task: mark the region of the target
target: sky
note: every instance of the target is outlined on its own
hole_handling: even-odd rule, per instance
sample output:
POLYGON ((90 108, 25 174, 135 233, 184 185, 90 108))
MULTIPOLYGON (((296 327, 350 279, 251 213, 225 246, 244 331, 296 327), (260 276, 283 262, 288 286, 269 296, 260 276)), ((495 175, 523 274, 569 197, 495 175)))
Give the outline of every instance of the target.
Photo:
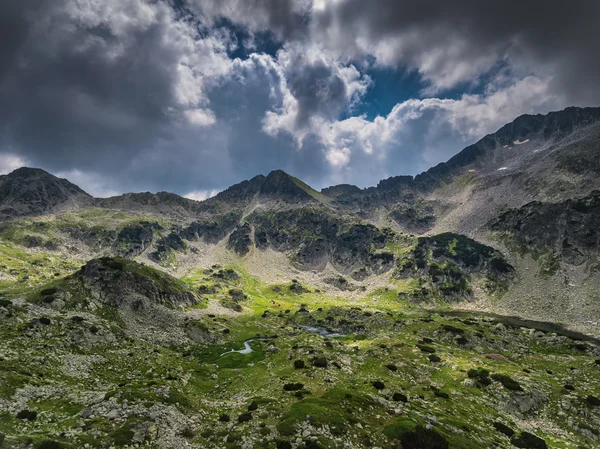
POLYGON ((348 182, 364 188, 390 176, 419 174, 524 113, 545 113, 571 106, 600 106, 600 2, 593 0, 452 0, 70 0, 1 0, 0 5, 0 174, 22 166, 38 167, 68 179, 95 196, 109 196, 134 191, 169 191, 202 200, 233 184, 281 168, 317 188, 348 182))

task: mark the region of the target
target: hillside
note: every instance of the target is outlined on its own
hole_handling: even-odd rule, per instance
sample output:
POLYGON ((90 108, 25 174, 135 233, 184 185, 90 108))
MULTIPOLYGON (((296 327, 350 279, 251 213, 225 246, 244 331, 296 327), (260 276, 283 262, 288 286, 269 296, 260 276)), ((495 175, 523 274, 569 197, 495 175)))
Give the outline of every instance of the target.
POLYGON ((318 191, 281 169, 243 181, 200 203, 171 193, 130 193, 111 198, 95 199, 73 184, 39 169, 22 168, 0 178, 0 415, 0 447, 20 449, 132 448, 299 449, 368 449, 590 448, 600 446, 600 250, 600 108, 571 108, 546 115, 522 116, 421 175, 392 177, 364 190, 346 183, 318 191))

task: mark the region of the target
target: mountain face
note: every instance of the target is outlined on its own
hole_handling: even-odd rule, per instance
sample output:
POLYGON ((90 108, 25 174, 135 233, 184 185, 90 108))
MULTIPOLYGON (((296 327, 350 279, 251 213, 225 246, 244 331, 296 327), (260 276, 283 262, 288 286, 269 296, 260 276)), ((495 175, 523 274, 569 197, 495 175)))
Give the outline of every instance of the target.
POLYGON ((201 203, 170 193, 134 193, 96 200, 74 185, 38 169, 22 168, 0 178, 0 413, 0 448, 165 447, 284 449, 328 448, 437 449, 596 447, 600 444, 600 345, 594 337, 600 335, 600 108, 571 108, 546 115, 524 115, 419 176, 395 176, 364 190, 346 183, 318 191, 280 169, 237 184, 201 203))
POLYGON ((77 186, 64 179, 59 179, 40 169, 20 168, 7 175, 0 176, 0 218, 6 218, 33 215, 39 215, 51 212, 73 209, 90 204, 91 197, 77 186))

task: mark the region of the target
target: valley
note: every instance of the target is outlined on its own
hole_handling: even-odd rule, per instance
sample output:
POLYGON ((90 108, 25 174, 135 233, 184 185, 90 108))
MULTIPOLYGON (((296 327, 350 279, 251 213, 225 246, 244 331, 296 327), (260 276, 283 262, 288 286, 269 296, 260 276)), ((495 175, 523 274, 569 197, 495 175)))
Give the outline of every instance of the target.
POLYGON ((342 184, 318 191, 280 169, 237 184, 201 203, 169 193, 133 193, 111 198, 94 198, 73 184, 39 169, 20 168, 0 179, 0 448, 61 448, 378 449, 600 448, 600 225, 599 178, 600 108, 570 108, 543 116, 523 116, 422 175, 393 177, 367 189, 342 184))

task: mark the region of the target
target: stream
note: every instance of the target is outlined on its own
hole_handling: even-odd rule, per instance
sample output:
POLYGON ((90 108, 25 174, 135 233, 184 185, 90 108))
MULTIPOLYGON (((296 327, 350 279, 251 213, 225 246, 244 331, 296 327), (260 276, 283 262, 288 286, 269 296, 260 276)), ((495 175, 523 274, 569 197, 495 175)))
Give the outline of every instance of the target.
POLYGON ((255 338, 244 341, 243 346, 244 344, 244 349, 238 350, 231 349, 231 350, 224 353, 219 356, 222 357, 228 354, 235 353, 243 354, 245 355, 249 354, 253 352, 253 350, 249 344, 253 341, 269 341, 275 339, 273 338, 255 338))

